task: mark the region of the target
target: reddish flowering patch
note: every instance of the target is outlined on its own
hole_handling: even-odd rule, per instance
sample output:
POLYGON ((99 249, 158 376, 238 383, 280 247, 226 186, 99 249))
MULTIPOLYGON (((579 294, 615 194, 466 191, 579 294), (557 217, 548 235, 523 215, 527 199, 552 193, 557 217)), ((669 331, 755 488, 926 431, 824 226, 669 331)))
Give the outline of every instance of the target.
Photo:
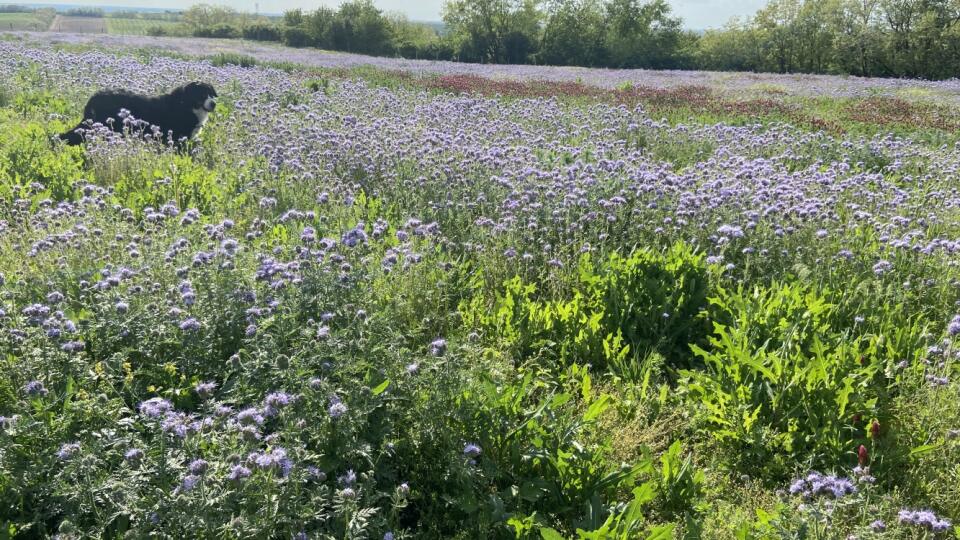
POLYGON ((846 114, 849 119, 860 122, 884 125, 896 125, 914 128, 933 128, 948 131, 954 131, 960 129, 960 119, 954 109, 939 105, 912 102, 900 98, 884 97, 873 97, 857 100, 846 108, 846 114))
POLYGON ((807 113, 798 105, 787 104, 772 98, 729 99, 707 86, 691 85, 667 87, 635 86, 611 90, 575 82, 499 80, 470 75, 445 75, 422 79, 422 84, 428 88, 457 93, 526 98, 548 97, 587 98, 604 102, 631 106, 642 105, 652 116, 665 115, 677 110, 686 110, 694 114, 708 114, 752 118, 781 117, 796 125, 812 129, 840 133, 844 131, 840 124, 819 118, 807 113))

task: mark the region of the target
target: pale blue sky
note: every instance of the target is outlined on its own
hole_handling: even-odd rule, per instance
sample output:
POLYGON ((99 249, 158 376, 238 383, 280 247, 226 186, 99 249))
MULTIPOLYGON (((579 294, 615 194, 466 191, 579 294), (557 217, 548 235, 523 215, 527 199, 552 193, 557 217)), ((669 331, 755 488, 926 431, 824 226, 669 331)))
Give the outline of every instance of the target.
MULTIPOLYGON (((750 15, 765 4, 765 0, 669 0, 676 14, 682 17, 687 28, 702 29, 720 26, 732 16, 741 16, 750 15)), ((337 6, 340 0, 258 0, 206 0, 210 3, 229 5, 240 10, 253 11, 255 3, 259 3, 260 12, 280 13, 287 9, 298 8, 312 9, 320 5, 337 6)), ((411 19, 429 21, 439 20, 443 0, 374 0, 381 9, 406 13, 411 19)), ((85 5, 107 5, 164 8, 184 8, 201 0, 175 0, 169 1, 147 0, 45 0, 54 3, 85 5)), ((0 4, 8 2, 0 0, 0 4)))

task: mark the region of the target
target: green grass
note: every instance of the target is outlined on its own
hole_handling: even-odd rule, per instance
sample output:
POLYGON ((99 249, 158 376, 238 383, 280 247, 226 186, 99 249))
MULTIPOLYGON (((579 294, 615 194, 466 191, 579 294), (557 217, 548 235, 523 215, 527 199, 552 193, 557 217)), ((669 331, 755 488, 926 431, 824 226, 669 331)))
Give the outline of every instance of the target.
POLYGON ((47 31, 52 20, 52 17, 29 13, 0 13, 0 31, 47 31))
POLYGON ((219 53, 211 58, 211 63, 215 66, 220 67, 230 65, 247 68, 255 66, 258 64, 257 58, 247 55, 232 53, 219 53))
POLYGON ((118 18, 106 17, 107 31, 110 34, 129 35, 148 35, 152 29, 162 29, 168 35, 187 35, 188 33, 183 25, 179 22, 167 20, 156 20, 125 18, 118 18))

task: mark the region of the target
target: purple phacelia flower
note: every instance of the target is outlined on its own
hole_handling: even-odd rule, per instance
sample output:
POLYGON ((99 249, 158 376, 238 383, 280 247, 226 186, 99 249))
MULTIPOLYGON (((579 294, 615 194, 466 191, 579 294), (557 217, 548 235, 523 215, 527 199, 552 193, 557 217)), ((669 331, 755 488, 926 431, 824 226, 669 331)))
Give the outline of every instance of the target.
POLYGON ((904 509, 899 511, 898 516, 899 523, 914 525, 921 527, 933 532, 944 532, 949 530, 952 525, 951 521, 947 519, 938 517, 935 513, 929 510, 914 510, 904 509))
POLYGON ((344 487, 352 487, 356 483, 357 479, 356 473, 351 469, 347 470, 345 474, 338 477, 337 480, 340 485, 344 487))
POLYGON ((143 450, 136 448, 131 448, 125 452, 124 457, 125 460, 133 465, 134 465, 140 462, 144 456, 143 450))
POLYGON ((430 343, 430 354, 434 356, 442 356, 446 352, 447 346, 447 342, 444 338, 439 338, 430 343))
POLYGON ((195 318, 191 317, 183 321, 179 324, 179 328, 183 331, 195 331, 200 329, 201 325, 199 321, 195 318))
POLYGON ((358 225, 358 226, 344 233, 341 239, 341 243, 351 248, 366 242, 367 240, 367 235, 362 225, 358 225))
POLYGON ((73 443, 67 443, 63 444, 57 452, 56 455, 61 461, 66 461, 72 458, 80 449, 80 444, 75 442, 73 443))
POLYGON ((238 412, 236 418, 238 423, 242 425, 251 425, 255 424, 259 425, 264 423, 264 417, 261 411, 255 408, 248 408, 238 412))
POLYGON ((209 467, 209 463, 205 460, 201 459, 195 459, 189 464, 188 468, 191 474, 196 475, 201 475, 205 473, 209 467))
POLYGON ((873 271, 876 276, 881 276, 887 273, 893 269, 893 264, 885 260, 881 260, 873 266, 873 271))
POLYGON ((85 348, 85 343, 82 341, 69 341, 61 345, 61 349, 66 352, 74 353, 83 351, 85 348))
POLYGON ((329 406, 328 411, 329 416, 333 419, 338 419, 348 412, 348 407, 342 401, 336 400, 329 406))
POLYGON ((815 471, 808 474, 804 477, 794 481, 789 488, 789 492, 793 495, 799 495, 805 499, 810 499, 821 496, 829 496, 835 499, 841 498, 847 495, 857 493, 857 488, 850 479, 838 477, 831 475, 824 475, 815 471))
POLYGON ((165 399, 159 397, 155 397, 142 402, 138 407, 141 414, 151 418, 157 418, 169 411, 173 410, 173 406, 171 402, 165 399))
POLYGON ((183 413, 167 412, 161 423, 161 428, 162 432, 173 435, 178 438, 183 439, 187 437, 192 431, 196 431, 199 425, 195 424, 187 414, 183 413))
POLYGON ((23 391, 27 396, 32 397, 42 397, 48 395, 48 390, 44 387, 43 383, 37 380, 26 383, 23 388, 23 391))
POLYGON ((241 465, 236 465, 231 468, 230 472, 227 477, 228 480, 235 481, 240 481, 250 477, 252 473, 251 470, 241 465))
POLYGON ((202 382, 197 384, 194 388, 195 392, 202 398, 208 398, 212 396, 215 391, 217 387, 217 383, 210 381, 212 382, 202 382))
POLYGON ((266 395, 264 402, 266 406, 276 408, 281 408, 286 406, 293 402, 295 398, 284 392, 274 392, 266 395))
POLYGON ((195 475, 191 475, 184 476, 180 487, 181 491, 185 492, 190 491, 196 487, 202 477, 195 475))
POLYGON ((481 449, 479 445, 472 443, 467 443, 464 448, 463 453, 466 456, 470 458, 474 458, 478 457, 481 453, 481 449))
POLYGON ((951 337, 960 334, 960 315, 955 315, 952 319, 948 325, 948 333, 951 337))

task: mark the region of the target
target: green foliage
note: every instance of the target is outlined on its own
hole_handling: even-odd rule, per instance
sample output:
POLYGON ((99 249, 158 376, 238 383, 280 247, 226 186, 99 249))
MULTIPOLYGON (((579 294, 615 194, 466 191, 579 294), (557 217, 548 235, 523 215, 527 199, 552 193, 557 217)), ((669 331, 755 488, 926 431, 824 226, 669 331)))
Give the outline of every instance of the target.
POLYGON ((594 262, 588 254, 580 258, 579 271, 571 298, 551 301, 538 299, 537 287, 516 277, 507 282, 489 312, 481 298, 475 298, 464 309, 464 321, 487 329, 522 359, 535 354, 559 361, 562 365, 574 362, 586 362, 598 368, 626 366, 651 352, 660 352, 673 367, 690 365, 689 343, 701 343, 707 334, 707 325, 702 313, 707 304, 709 281, 703 256, 695 253, 685 244, 679 243, 662 253, 650 248, 637 249, 627 257, 613 253, 605 260, 594 262))
POLYGON ((281 41, 282 35, 281 29, 276 25, 269 23, 256 23, 246 26, 242 30, 242 34, 244 39, 259 41, 281 41))
POLYGON ((81 17, 100 18, 104 17, 104 12, 102 8, 82 7, 80 8, 72 8, 66 11, 66 16, 77 17, 81 17))
POLYGON ((821 73, 844 73, 863 76, 925 77, 938 79, 952 77, 960 60, 957 45, 956 7, 940 3, 906 2, 860 2, 853 0, 830 2, 819 0, 777 0, 769 3, 746 21, 732 20, 721 30, 708 31, 695 47, 698 65, 707 69, 821 73))
POLYGON ((660 496, 660 511, 671 518, 675 518, 696 509, 698 501, 703 497, 703 485, 705 481, 705 474, 696 468, 690 455, 681 458, 682 445, 680 440, 674 442, 661 457, 661 468, 658 480, 660 496))
POLYGON ((484 483, 460 497, 460 509, 468 512, 482 503, 496 507, 523 508, 527 514, 536 515, 541 524, 570 532, 575 528, 596 529, 610 516, 611 502, 620 490, 631 485, 640 474, 652 472, 652 462, 646 460, 630 467, 620 467, 606 460, 610 440, 603 436, 597 444, 583 444, 583 437, 610 405, 611 395, 596 395, 590 390, 590 378, 586 368, 571 366, 555 384, 546 384, 530 370, 516 381, 497 384, 488 378, 482 380, 481 390, 464 395, 461 407, 474 411, 467 420, 472 429, 476 429, 475 439, 483 450, 488 465, 474 481, 484 483), (474 498, 483 493, 493 493, 490 503, 474 498))
POLYGON ((221 52, 214 56, 210 60, 212 65, 218 67, 232 65, 247 68, 256 66, 258 62, 257 59, 251 56, 237 53, 231 53, 221 52))
MULTIPOLYGON (((48 138, 48 134, 37 124, 31 122, 18 125, 8 125, 0 135, 0 195, 10 200, 32 194, 36 201, 48 198, 59 201, 72 199, 75 195, 76 184, 83 173, 82 164, 74 151, 55 152, 48 138), (44 188, 39 192, 34 191, 32 186, 39 182, 44 188)), ((18 96, 21 107, 30 108, 28 104, 18 96)))
POLYGON ((438 39, 437 33, 427 25, 411 22, 401 15, 385 14, 369 0, 353 0, 341 3, 337 10, 321 6, 311 13, 298 9, 285 12, 281 29, 283 42, 289 46, 300 47, 312 46, 320 48, 377 55, 398 54, 418 57, 428 52, 438 39))
POLYGON ((198 28, 193 31, 193 36, 198 37, 229 39, 239 38, 241 35, 241 31, 238 27, 228 24, 217 24, 212 26, 198 28))
POLYGON ((775 474, 784 474, 801 455, 819 464, 835 463, 853 447, 850 419, 855 412, 870 417, 875 415, 882 382, 877 379, 883 370, 879 364, 862 360, 878 353, 875 339, 852 336, 833 327, 836 306, 810 288, 797 283, 775 284, 767 288, 740 288, 734 291, 718 289, 718 295, 710 300, 714 319, 714 332, 707 349, 693 344, 693 350, 704 361, 705 369, 684 371, 683 389, 699 404, 706 430, 722 443, 729 445, 743 467, 765 469, 775 474))
POLYGON ((561 0, 542 4, 525 0, 459 0, 446 3, 443 19, 448 26, 456 58, 473 62, 518 63, 539 62, 558 65, 663 68, 680 67, 682 62, 680 20, 670 15, 670 6, 664 1, 639 2, 635 0, 561 0))

